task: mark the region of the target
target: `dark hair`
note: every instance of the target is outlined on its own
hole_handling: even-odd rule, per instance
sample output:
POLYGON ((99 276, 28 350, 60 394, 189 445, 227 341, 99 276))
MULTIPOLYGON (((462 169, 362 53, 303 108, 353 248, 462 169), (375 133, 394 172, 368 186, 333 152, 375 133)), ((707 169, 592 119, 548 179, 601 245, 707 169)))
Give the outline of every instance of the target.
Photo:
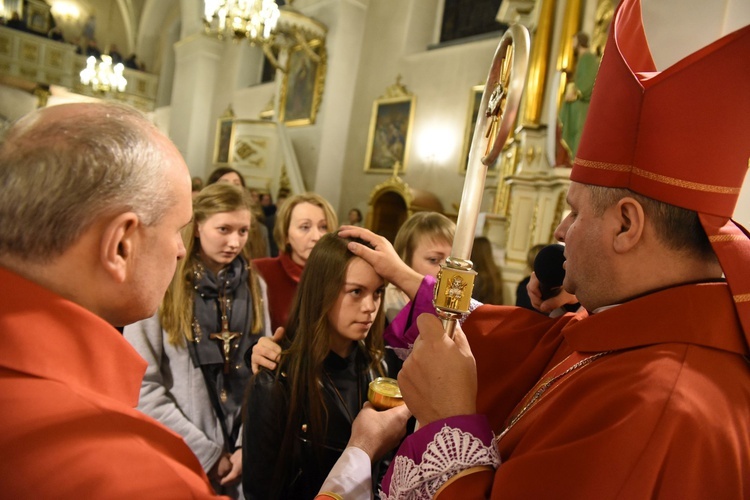
POLYGON ((357 208, 354 208, 350 209, 349 213, 354 212, 357 214, 358 218, 358 222, 360 222, 364 219, 363 218, 361 211, 357 208))
POLYGON ((219 167, 214 170, 209 176, 207 182, 207 186, 218 182, 221 177, 229 173, 234 173, 238 175, 241 183, 243 187, 247 187, 246 186, 245 180, 242 174, 238 171, 230 167, 219 167))
MULTIPOLYGON (((289 403, 284 434, 274 475, 272 491, 280 491, 283 484, 285 465, 291 463, 295 441, 304 417, 309 419, 308 435, 317 453, 321 453, 327 431, 327 413, 321 389, 324 361, 330 351, 330 327, 328 315, 338 298, 345 283, 348 266, 355 256, 346 246, 351 241, 364 241, 341 238, 334 233, 328 233, 318 241, 312 251, 304 269, 286 327, 286 348, 282 353, 275 377, 286 376, 289 389, 288 398, 289 403)), ((365 340, 358 343, 356 348, 369 360, 369 368, 383 375, 382 361, 384 356, 384 347, 382 334, 384 326, 384 310, 382 300, 375 320, 365 340)))
POLYGON ((474 269, 478 274, 476 278, 474 287, 473 298, 483 303, 501 305, 503 304, 503 283, 501 270, 494 261, 491 242, 485 237, 476 237, 472 248, 471 259, 474 269))
POLYGON ((584 48, 589 48, 589 35, 584 32, 579 32, 574 35, 574 36, 576 40, 579 47, 584 48))

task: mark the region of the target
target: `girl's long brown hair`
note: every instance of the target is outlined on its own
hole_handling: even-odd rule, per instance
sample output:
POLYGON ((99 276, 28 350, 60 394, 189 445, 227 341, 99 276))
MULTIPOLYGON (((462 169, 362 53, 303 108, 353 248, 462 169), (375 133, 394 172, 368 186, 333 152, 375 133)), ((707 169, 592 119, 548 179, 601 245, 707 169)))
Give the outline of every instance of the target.
POLYGON ((475 237, 471 255, 471 260, 474 265, 474 269, 478 274, 473 294, 475 299, 486 304, 490 304, 503 305, 503 285, 502 272, 500 268, 496 263, 493 256, 491 243, 487 237, 475 237))
MULTIPOLYGON (((194 260, 200 245, 196 236, 196 226, 215 214, 247 209, 251 213, 252 199, 244 189, 228 183, 215 183, 204 188, 193 201, 193 221, 183 230, 182 235, 186 251, 186 257, 180 261, 172 281, 166 293, 159 310, 161 324, 166 333, 169 343, 176 346, 185 345, 185 339, 193 341, 193 332, 192 328, 194 311, 193 289, 193 274, 194 260)), ((261 291, 257 275, 248 263, 248 283, 252 299, 253 321, 250 334, 258 334, 262 332, 264 315, 261 291)), ((246 246, 242 253, 249 264, 250 256, 246 246)), ((255 223, 251 214, 251 224, 255 223)))
MULTIPOLYGON (((289 389, 289 405, 284 435, 273 480, 274 491, 280 491, 283 474, 288 464, 292 463, 295 441, 304 418, 307 417, 308 429, 307 435, 313 443, 317 453, 321 453, 327 431, 327 411, 322 394, 323 364, 330 351, 331 328, 328 321, 328 314, 337 300, 345 283, 348 264, 356 256, 347 249, 347 244, 352 240, 342 238, 330 232, 318 241, 312 251, 303 272, 287 325, 288 346, 283 352, 276 376, 286 376, 289 389)), ((384 327, 384 311, 382 300, 375 320, 365 340, 358 342, 357 348, 362 350, 369 359, 369 369, 383 376, 384 343, 382 335, 384 327)))

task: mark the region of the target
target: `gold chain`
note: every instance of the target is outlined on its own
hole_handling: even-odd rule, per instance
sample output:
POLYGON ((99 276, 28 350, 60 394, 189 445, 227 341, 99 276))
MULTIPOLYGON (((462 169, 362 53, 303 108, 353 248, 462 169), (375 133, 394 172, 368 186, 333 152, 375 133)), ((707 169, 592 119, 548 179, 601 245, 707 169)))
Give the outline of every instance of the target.
POLYGON ((583 359, 574 364, 563 372, 549 379, 538 388, 533 395, 523 407, 512 419, 508 425, 494 441, 499 442, 518 421, 539 401, 547 390, 559 380, 566 375, 593 362, 601 357, 611 353, 613 351, 605 351, 593 355, 583 359))

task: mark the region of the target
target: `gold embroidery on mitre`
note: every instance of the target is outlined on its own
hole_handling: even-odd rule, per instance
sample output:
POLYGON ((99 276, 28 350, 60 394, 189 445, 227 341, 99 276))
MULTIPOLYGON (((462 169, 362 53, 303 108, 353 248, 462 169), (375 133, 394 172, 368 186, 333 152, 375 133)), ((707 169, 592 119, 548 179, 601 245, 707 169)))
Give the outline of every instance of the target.
POLYGON ((737 303, 746 302, 750 302, 750 293, 747 294, 735 295, 733 297, 734 302, 737 303))
POLYGON ((683 188, 699 191, 736 195, 740 194, 740 188, 727 187, 723 186, 704 184, 677 179, 634 168, 633 173, 640 176, 666 184, 672 185, 683 188))
POLYGON ((586 160, 576 156, 575 163, 587 167, 599 169, 603 170, 607 170, 621 172, 632 172, 633 167, 629 165, 618 164, 602 162, 586 160))
POLYGON ((709 242, 717 242, 738 241, 744 241, 749 239, 743 235, 730 235, 727 234, 723 235, 717 235, 709 236, 709 242))
POLYGON ((740 192, 740 188, 722 186, 698 183, 674 178, 657 174, 628 165, 594 161, 587 160, 576 157, 575 163, 584 167, 619 172, 627 172, 661 183, 691 190, 723 194, 738 195, 740 192))

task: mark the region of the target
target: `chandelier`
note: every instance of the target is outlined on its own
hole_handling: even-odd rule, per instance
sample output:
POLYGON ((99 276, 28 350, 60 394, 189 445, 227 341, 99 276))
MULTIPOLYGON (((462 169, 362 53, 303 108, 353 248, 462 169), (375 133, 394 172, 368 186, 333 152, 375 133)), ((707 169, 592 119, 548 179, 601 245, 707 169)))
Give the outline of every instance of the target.
POLYGON ((90 86, 96 92, 102 93, 113 92, 124 92, 127 85, 127 81, 123 75, 124 70, 124 66, 121 62, 112 66, 112 58, 108 55, 105 54, 101 55, 101 62, 97 63, 97 59, 93 56, 87 57, 87 67, 80 72, 80 80, 83 85, 90 86))
POLYGON ((204 0, 204 25, 207 33, 218 35, 221 39, 225 36, 230 36, 237 40, 246 39, 252 43, 264 46, 271 42, 280 14, 279 7, 274 0, 204 0))

